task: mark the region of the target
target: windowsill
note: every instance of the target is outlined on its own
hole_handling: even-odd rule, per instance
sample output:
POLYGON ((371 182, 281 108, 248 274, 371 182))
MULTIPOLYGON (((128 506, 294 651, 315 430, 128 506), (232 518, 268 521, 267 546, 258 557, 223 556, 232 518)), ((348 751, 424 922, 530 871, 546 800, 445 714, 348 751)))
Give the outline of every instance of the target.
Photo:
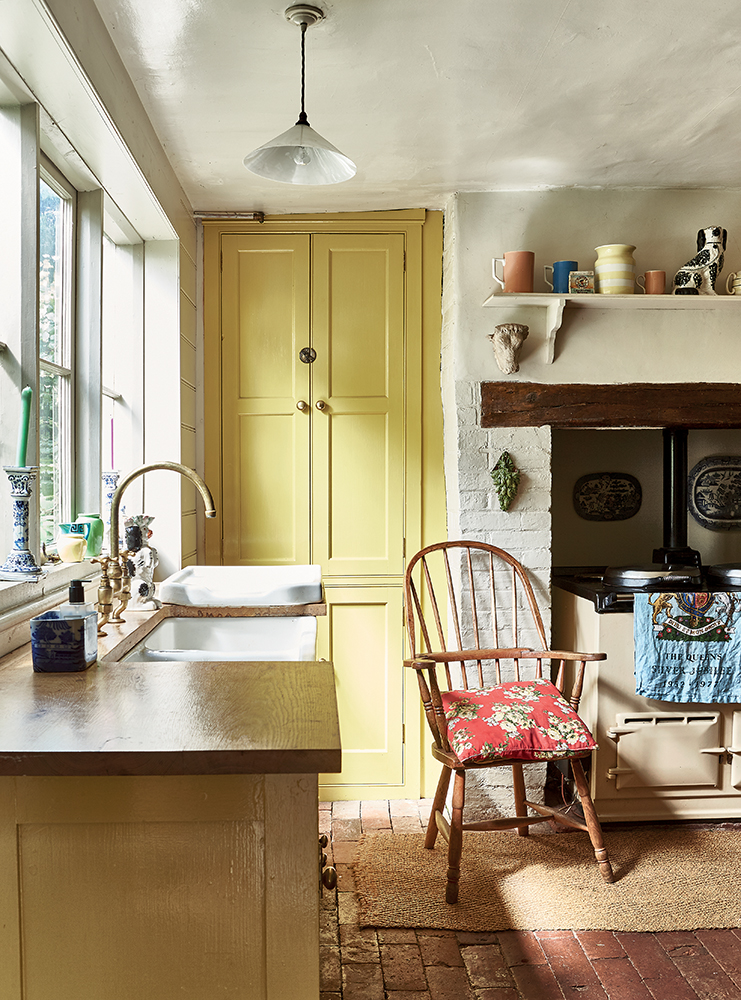
POLYGON ((92 582, 85 590, 89 593, 88 600, 96 601, 96 581, 100 574, 100 567, 88 561, 77 563, 48 563, 44 565, 45 573, 37 583, 18 581, 0 581, 0 655, 5 655, 30 641, 30 619, 62 603, 67 598, 67 590, 72 579, 79 579, 92 582))

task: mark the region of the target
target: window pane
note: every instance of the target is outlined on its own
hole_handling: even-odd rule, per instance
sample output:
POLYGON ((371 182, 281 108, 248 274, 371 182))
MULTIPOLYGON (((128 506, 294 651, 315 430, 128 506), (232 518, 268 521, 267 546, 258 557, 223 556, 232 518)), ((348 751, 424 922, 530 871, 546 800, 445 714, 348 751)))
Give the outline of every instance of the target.
POLYGON ((67 364, 65 339, 64 311, 66 307, 65 270, 65 224, 67 216, 65 200, 42 180, 40 184, 40 341, 39 352, 41 358, 63 365, 67 364))
POLYGON ((40 417, 40 463, 39 480, 41 541, 47 546, 55 540, 59 523, 64 519, 61 507, 63 492, 62 488, 63 444, 62 430, 64 425, 63 415, 64 379, 59 375, 42 371, 40 373, 40 391, 39 395, 40 417))
POLYGON ((64 178, 45 166, 39 189, 39 286, 40 298, 39 325, 39 404, 40 408, 39 447, 40 538, 47 547, 53 547, 60 522, 71 520, 71 486, 74 476, 72 440, 72 373, 71 368, 74 309, 72 278, 75 260, 73 231, 75 192, 64 178))

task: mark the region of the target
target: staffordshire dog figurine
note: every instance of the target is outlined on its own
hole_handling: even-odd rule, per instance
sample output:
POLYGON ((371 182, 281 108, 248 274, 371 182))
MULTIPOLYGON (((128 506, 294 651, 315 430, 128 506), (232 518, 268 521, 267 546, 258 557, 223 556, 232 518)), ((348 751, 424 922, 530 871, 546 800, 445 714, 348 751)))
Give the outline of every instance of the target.
POLYGON ((672 294, 696 295, 700 294, 715 295, 715 283, 723 267, 727 238, 727 230, 716 226, 699 230, 697 236, 697 254, 682 267, 673 278, 672 294))

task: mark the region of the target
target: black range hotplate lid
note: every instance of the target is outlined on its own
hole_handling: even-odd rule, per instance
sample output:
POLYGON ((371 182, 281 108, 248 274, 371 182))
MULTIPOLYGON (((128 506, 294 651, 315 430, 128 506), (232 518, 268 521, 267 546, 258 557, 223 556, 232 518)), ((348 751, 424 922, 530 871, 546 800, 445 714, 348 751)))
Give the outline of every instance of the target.
POLYGON ((737 586, 741 585, 741 563, 728 563, 705 567, 705 572, 708 580, 717 583, 723 583, 732 586, 737 586))
POLYGON ((703 578, 702 572, 699 567, 693 566, 652 563, 651 564, 619 567, 608 567, 603 573, 603 582, 606 586, 621 587, 635 587, 664 586, 668 584, 683 585, 702 584, 703 578))

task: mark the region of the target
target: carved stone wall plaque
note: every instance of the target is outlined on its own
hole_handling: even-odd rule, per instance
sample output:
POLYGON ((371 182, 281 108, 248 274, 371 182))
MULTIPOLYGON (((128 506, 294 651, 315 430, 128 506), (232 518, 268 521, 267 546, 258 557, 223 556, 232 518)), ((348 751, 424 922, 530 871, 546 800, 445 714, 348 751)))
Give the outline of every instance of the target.
POLYGON ((639 481, 633 476, 626 473, 602 472, 584 475, 576 481, 573 493, 573 501, 576 512, 581 518, 591 521, 619 521, 631 518, 640 510, 642 499, 642 491, 639 481))
POLYGON ((697 522, 707 529, 716 531, 731 530, 741 530, 741 456, 710 456, 699 461, 690 472, 688 478, 688 509, 697 522))

